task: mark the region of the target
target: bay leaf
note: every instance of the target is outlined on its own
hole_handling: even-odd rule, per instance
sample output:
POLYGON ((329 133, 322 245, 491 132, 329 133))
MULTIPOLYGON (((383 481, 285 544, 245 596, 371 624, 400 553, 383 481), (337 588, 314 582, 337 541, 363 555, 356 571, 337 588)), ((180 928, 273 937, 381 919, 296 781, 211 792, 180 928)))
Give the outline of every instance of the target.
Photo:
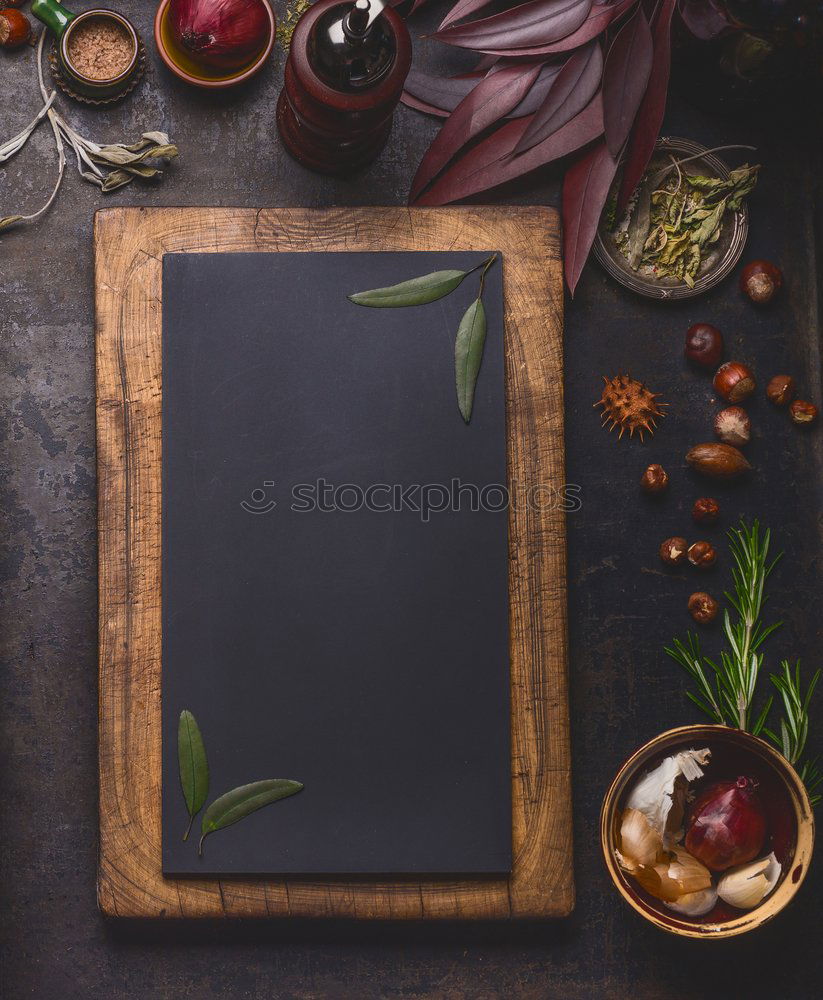
POLYGON ((208 794, 209 772, 206 754, 201 732, 194 716, 189 710, 183 710, 180 715, 178 727, 178 758, 180 781, 190 820, 183 839, 188 839, 194 818, 203 806, 208 794))
POLYGON ((13 215, 9 216, 0 218, 0 230, 10 227, 22 220, 23 217, 20 215, 13 215))
POLYGON ((304 788, 302 783, 288 779, 277 779, 261 780, 237 787, 227 792, 212 802, 203 815, 201 825, 201 836, 197 853, 202 856, 203 841, 210 833, 226 828, 259 809, 278 800, 295 794, 304 788))
POLYGON ((429 303, 438 300, 456 289, 469 272, 460 270, 443 270, 413 278, 392 286, 355 293, 347 297, 354 304, 375 308, 388 308, 412 306, 429 303))
POLYGON ((460 323, 455 343, 455 367, 458 404, 463 420, 468 424, 471 418, 476 383, 482 360, 487 328, 486 317, 482 299, 478 297, 467 309, 460 323))

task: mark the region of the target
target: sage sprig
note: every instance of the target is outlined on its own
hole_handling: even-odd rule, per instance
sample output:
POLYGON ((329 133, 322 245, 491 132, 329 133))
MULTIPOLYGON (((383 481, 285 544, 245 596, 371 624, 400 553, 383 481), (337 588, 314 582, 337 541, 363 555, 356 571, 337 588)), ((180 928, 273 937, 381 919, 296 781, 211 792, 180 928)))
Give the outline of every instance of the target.
POLYGON ((202 735, 195 718, 189 710, 182 710, 178 726, 178 758, 180 781, 190 820, 183 837, 184 841, 188 839, 195 817, 205 803, 209 785, 209 769, 202 735))
POLYGON ((347 297, 353 304, 375 308, 394 308, 426 304, 440 299, 454 291, 467 276, 482 268, 478 294, 461 319, 455 342, 455 373, 458 407, 466 424, 471 420, 476 383, 482 359, 487 330, 487 322, 482 299, 486 274, 497 258, 496 253, 469 270, 443 270, 413 278, 395 285, 352 294, 347 297))
POLYGON ((267 779, 240 786, 227 792, 212 802, 204 814, 201 823, 201 836, 198 846, 198 855, 202 857, 204 840, 211 833, 231 825, 255 811, 271 803, 295 794, 303 789, 303 783, 287 779, 267 779))
POLYGON ((177 156, 178 150, 165 133, 160 131, 145 132, 138 142, 130 145, 122 143, 100 144, 80 135, 53 106, 57 91, 47 92, 43 71, 44 41, 49 32, 42 31, 36 56, 39 88, 44 105, 33 120, 19 134, 0 146, 0 163, 5 162, 22 149, 41 121, 48 118, 53 134, 58 163, 57 178, 50 194, 45 203, 34 213, 0 216, 0 231, 20 223, 34 221, 47 212, 57 196, 65 173, 67 146, 74 152, 79 173, 83 179, 98 186, 104 194, 130 183, 136 178, 160 180, 163 173, 161 167, 145 161, 165 161, 177 156))

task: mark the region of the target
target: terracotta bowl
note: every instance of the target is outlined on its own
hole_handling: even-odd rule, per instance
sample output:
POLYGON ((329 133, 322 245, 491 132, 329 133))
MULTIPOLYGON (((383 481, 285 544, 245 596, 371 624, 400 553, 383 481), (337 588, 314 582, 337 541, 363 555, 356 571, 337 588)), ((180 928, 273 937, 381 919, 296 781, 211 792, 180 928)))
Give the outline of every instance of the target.
POLYGON ((264 0, 264 5, 270 24, 268 39, 262 52, 249 64, 227 74, 213 72, 194 63, 174 42, 169 23, 169 10, 170 0, 161 0, 155 15, 154 26, 155 43, 159 54, 164 63, 176 76, 190 84, 204 89, 223 89, 237 85, 247 80, 261 70, 270 56, 275 40, 276 27, 275 16, 268 0, 264 0))
POLYGON ((713 725, 694 725, 667 731, 638 749, 621 768, 605 797, 601 814, 601 845, 606 866, 619 893, 636 912, 661 929, 680 936, 707 939, 726 938, 744 933, 761 926, 782 910, 796 894, 806 875, 812 854, 814 839, 814 819, 806 790, 797 773, 778 751, 762 740, 739 730, 713 725), (701 917, 689 918, 676 913, 650 895, 629 875, 620 869, 615 856, 620 818, 627 795, 639 777, 656 766, 666 757, 685 749, 709 747, 712 751, 712 760, 705 770, 704 777, 691 786, 697 789, 715 781, 746 774, 759 782, 758 792, 766 809, 769 838, 761 853, 765 855, 773 851, 782 867, 780 880, 774 890, 754 909, 741 911, 719 901, 711 912, 701 917))

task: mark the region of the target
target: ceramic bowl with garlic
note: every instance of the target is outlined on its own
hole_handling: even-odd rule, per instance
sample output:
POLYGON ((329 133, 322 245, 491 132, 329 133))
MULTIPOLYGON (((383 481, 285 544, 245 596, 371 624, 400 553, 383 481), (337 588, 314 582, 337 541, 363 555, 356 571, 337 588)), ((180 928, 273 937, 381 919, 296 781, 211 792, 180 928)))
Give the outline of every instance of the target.
POLYGON ((806 790, 796 772, 777 750, 751 734, 723 726, 695 725, 665 732, 636 751, 619 772, 606 795, 601 815, 601 842, 605 863, 618 891, 634 910, 663 930, 683 936, 706 938, 728 937, 750 931, 772 918, 790 902, 804 880, 813 849, 814 821, 806 790))

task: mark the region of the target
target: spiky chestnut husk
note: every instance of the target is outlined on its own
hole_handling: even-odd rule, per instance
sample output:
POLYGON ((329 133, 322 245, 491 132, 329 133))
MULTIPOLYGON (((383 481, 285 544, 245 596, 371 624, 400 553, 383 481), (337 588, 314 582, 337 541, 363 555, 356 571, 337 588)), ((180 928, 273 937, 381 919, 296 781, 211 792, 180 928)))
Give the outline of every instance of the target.
POLYGON ((610 379, 603 375, 604 387, 601 399, 593 405, 603 407, 602 427, 611 422, 609 430, 620 427, 619 440, 628 429, 631 438, 636 430, 642 442, 644 431, 653 436, 657 418, 664 416, 662 408, 669 404, 657 402, 660 393, 653 393, 642 383, 632 378, 627 374, 619 374, 610 379))

